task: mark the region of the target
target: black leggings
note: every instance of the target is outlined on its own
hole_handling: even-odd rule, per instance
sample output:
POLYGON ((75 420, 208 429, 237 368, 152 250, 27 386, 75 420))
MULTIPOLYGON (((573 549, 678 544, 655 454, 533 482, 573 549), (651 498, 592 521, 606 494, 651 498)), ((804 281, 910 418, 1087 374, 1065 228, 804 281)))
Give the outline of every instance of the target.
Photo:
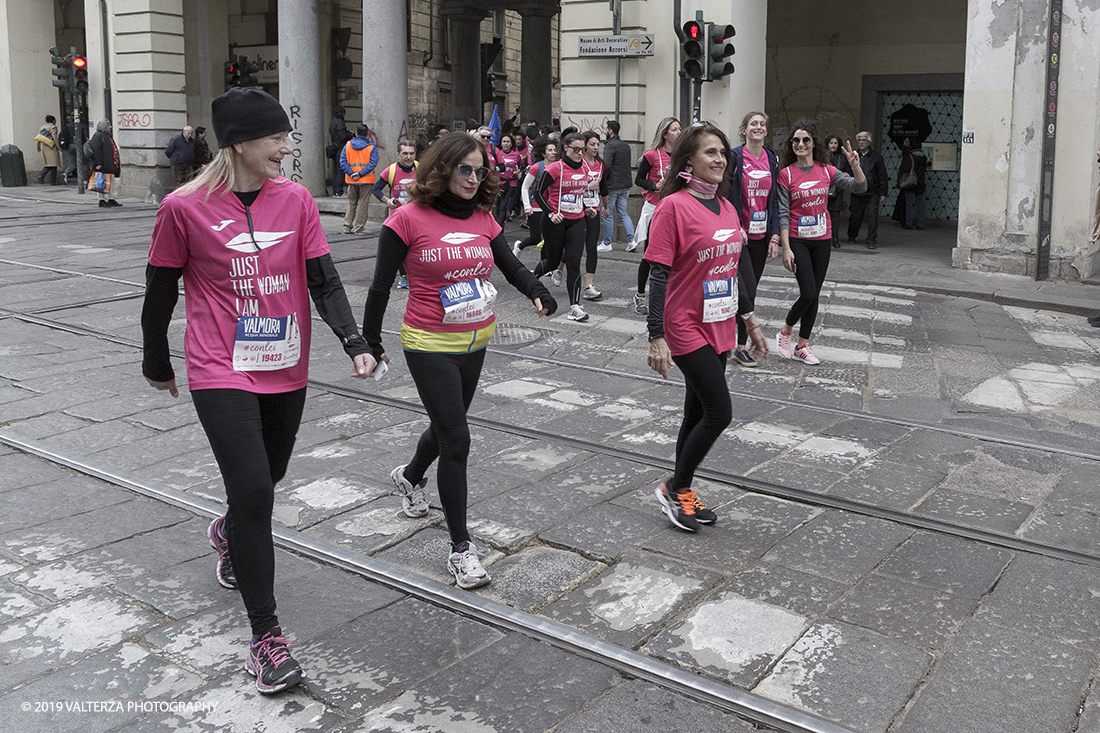
POLYGON ((526 249, 529 247, 533 247, 542 241, 542 217, 543 215, 541 211, 532 211, 530 216, 527 219, 527 238, 518 244, 520 249, 526 249))
POLYGON ((406 363, 431 422, 419 439, 415 453, 404 472, 405 478, 415 486, 424 476, 438 456, 437 487, 453 545, 469 540, 466 519, 468 489, 467 478, 467 462, 470 450, 470 435, 466 414, 475 393, 485 357, 485 349, 467 353, 442 353, 405 351, 406 363))
POLYGON ((586 238, 585 242, 586 274, 594 275, 596 271, 598 262, 598 252, 597 247, 599 243, 602 225, 602 220, 599 216, 591 217, 586 217, 586 238))
POLYGON ((501 181, 501 188, 499 196, 496 203, 494 215, 498 223, 503 225, 505 219, 510 213, 514 207, 519 191, 519 187, 516 181, 501 181))
POLYGON ((800 295, 791 308, 785 320, 786 325, 792 327, 799 323, 799 338, 808 340, 816 320, 818 309, 820 292, 825 279, 831 254, 831 243, 830 239, 810 240, 800 239, 791 237, 789 242, 795 261, 795 276, 799 287, 800 295))
POLYGON ((225 487, 228 507, 225 530, 231 562, 235 571, 254 637, 258 638, 278 625, 273 587, 275 571, 272 525, 274 486, 285 475, 304 407, 306 388, 290 392, 270 394, 258 394, 236 389, 205 389, 191 391, 191 397, 220 469, 225 487))
POLYGON ((718 354, 709 344, 687 354, 671 357, 684 376, 687 387, 684 406, 684 416, 677 439, 675 465, 675 471, 669 486, 670 491, 689 489, 693 481, 695 471, 718 438, 732 420, 732 409, 728 385, 725 378, 725 370, 729 353, 718 354))
POLYGON ((639 265, 637 275, 637 293, 644 295, 646 291, 646 287, 650 276, 650 262, 643 257, 648 247, 648 237, 642 244, 642 258, 639 265))
MULTIPOLYGON (((767 261, 769 237, 763 239, 749 240, 742 254, 740 262, 745 262, 744 254, 748 254, 755 280, 758 285, 767 261)), ((741 318, 737 318, 737 344, 748 344, 748 333, 744 322, 741 318)))
POLYGON ((537 279, 555 270, 564 258, 566 266, 566 285, 571 305, 579 304, 581 285, 580 261, 585 245, 586 228, 585 217, 574 219, 564 219, 555 225, 546 214, 543 221, 544 237, 543 258, 536 266, 534 273, 537 279))

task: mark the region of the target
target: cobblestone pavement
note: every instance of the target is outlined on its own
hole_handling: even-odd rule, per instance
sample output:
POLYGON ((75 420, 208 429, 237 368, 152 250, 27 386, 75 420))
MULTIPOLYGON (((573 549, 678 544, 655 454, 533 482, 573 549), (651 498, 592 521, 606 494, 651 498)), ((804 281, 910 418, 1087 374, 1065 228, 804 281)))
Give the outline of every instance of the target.
MULTIPOLYGON (((475 593, 483 601, 577 632, 698 680, 862 731, 1100 731, 1093 685, 1100 648, 1100 560, 1096 556, 1100 502, 1100 333, 1077 314, 1030 303, 1023 281, 1009 304, 966 296, 1015 288, 1011 280, 953 272, 959 291, 928 293, 915 283, 843 280, 853 254, 836 255, 813 343, 823 365, 810 367, 772 355, 757 369, 730 368, 735 420, 708 457, 696 488, 721 521, 692 536, 669 526, 652 494, 669 471, 684 392, 676 372, 665 383, 645 368, 645 324, 628 308, 639 255, 619 250, 601 258, 597 286, 605 293, 586 323, 536 318, 529 304, 500 280, 499 323, 471 414, 470 526, 494 581, 475 593)), ((0 712, 23 730, 165 729, 570 731, 591 730, 754 730, 723 711, 515 631, 315 560, 281 551, 277 587, 281 617, 308 678, 300 690, 262 699, 240 671, 248 628, 238 598, 216 584, 203 514, 225 501, 218 472, 185 391, 177 402, 148 388, 140 376, 140 294, 154 208, 127 201, 123 209, 101 212, 80 201, 37 202, 0 195, 0 440, 0 664, 0 712), (194 503, 184 509, 9 447, 15 443, 99 467, 194 503), (95 702, 120 702, 123 711, 84 709, 95 702)), ((445 588, 446 536, 437 500, 424 520, 403 519, 387 475, 407 458, 426 421, 396 342, 404 293, 395 289, 386 321, 392 368, 381 383, 348 379, 348 361, 319 320, 310 361, 313 381, 289 474, 277 489, 275 519, 281 531, 445 588)), ((335 257, 357 312, 373 270, 374 237, 340 236, 337 218, 324 217, 335 257)), ((761 283, 757 316, 773 332, 793 297, 793 281, 774 263, 761 283)), ((182 349, 182 305, 171 333, 174 348, 182 349)), ((1094 289, 1058 291, 1067 303, 1094 289)))

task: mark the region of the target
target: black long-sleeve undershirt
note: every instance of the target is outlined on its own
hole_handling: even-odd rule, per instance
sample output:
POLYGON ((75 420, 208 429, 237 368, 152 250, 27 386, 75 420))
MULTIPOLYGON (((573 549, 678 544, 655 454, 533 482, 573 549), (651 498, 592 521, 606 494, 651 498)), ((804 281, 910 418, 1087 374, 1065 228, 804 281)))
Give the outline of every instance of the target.
MULTIPOLYGON (((182 268, 159 267, 149 264, 146 269, 146 291, 141 320, 143 336, 143 375, 153 381, 164 382, 173 379, 175 374, 171 364, 168 337, 168 330, 178 298, 178 285, 183 272, 182 268)), ((353 314, 341 281, 329 254, 306 260, 307 287, 319 315, 340 340, 346 353, 352 358, 369 352, 366 342, 359 333, 353 314)))
MULTIPOLYGON (((367 345, 377 360, 385 351, 381 342, 382 323, 392 287, 399 265, 403 264, 408 252, 408 246, 394 230, 384 225, 379 235, 375 271, 364 308, 363 332, 367 345)), ((557 303, 546 287, 513 255, 512 249, 502 232, 490 242, 494 263, 510 284, 532 301, 538 298, 551 315, 557 310, 557 303)))
POLYGON ((640 161, 635 178, 635 184, 648 191, 656 191, 658 187, 656 183, 647 179, 652 168, 652 166, 649 160, 643 156, 640 161))

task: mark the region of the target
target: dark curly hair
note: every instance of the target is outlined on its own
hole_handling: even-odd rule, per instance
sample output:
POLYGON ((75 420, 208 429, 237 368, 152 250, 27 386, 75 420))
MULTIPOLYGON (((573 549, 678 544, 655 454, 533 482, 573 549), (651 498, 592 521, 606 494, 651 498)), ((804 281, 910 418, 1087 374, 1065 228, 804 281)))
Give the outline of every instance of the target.
POLYGON ((798 159, 793 150, 793 138, 798 130, 805 130, 813 139, 813 160, 824 165, 828 165, 828 148, 822 144, 815 122, 807 119, 800 119, 791 125, 789 133, 784 141, 779 155, 780 159, 779 167, 784 168, 795 163, 798 159))
POLYGON ((410 200, 432 206, 444 192, 448 191, 453 172, 469 154, 476 151, 480 153, 483 166, 489 169, 489 173, 479 186, 477 193, 478 206, 484 211, 490 212, 500 192, 498 175, 492 169, 487 152, 478 140, 468 133, 451 133, 441 137, 427 149, 417 169, 415 182, 408 190, 410 200))
MULTIPOLYGON (((680 133, 671 152, 671 160, 659 193, 661 199, 687 187, 687 182, 679 176, 680 172, 685 171, 691 159, 701 148, 704 135, 714 135, 720 140, 727 163, 727 172, 729 168, 730 144, 727 137, 719 128, 708 122, 695 124, 680 133)), ((722 198, 728 198, 731 192, 731 182, 728 173, 718 185, 717 195, 722 198)))

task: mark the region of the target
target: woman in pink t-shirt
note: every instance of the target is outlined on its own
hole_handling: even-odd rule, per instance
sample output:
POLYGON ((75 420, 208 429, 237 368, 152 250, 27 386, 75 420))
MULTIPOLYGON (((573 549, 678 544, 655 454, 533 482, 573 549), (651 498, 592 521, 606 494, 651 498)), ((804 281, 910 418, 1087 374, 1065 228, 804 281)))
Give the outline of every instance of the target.
MULTIPOLYGON (((730 201, 738 211, 748 237, 746 262, 751 265, 757 282, 761 279, 766 262, 778 256, 780 239, 776 187, 779 169, 777 153, 763 145, 768 133, 768 116, 762 112, 754 111, 743 116, 739 131, 742 144, 731 151, 731 164, 729 172, 731 183, 730 201)), ((742 323, 738 324, 738 346, 732 355, 735 362, 744 367, 755 367, 756 363, 747 349, 748 335, 742 323)))
POLYGON ((404 515, 415 518, 427 515, 429 508, 425 492, 428 470, 438 457, 437 486, 452 544, 446 566, 460 588, 475 588, 491 581, 481 564, 467 528, 467 464, 471 442, 466 414, 477 387, 488 343, 496 327, 493 305, 497 291, 488 278, 498 267, 509 283, 531 300, 538 316, 553 314, 557 304, 546 288, 516 259, 491 211, 499 190, 487 151, 472 136, 454 132, 435 142, 420 162, 414 184, 409 190, 410 202, 394 212, 381 227, 374 276, 366 299, 363 332, 374 356, 383 363, 390 362, 381 343, 383 320, 394 278, 402 261, 409 274, 409 288, 400 336, 406 363, 430 420, 409 463, 394 468, 389 477, 401 497, 404 515))
POLYGON ((599 217, 586 218, 586 268, 585 288, 581 296, 586 300, 597 301, 602 299, 602 293, 595 287, 594 283, 598 262, 598 247, 603 219, 607 213, 608 205, 608 191, 604 173, 604 163, 599 154, 599 133, 592 131, 584 132, 585 149, 582 162, 582 169, 588 174, 589 180, 587 190, 584 195, 588 205, 598 207, 601 213, 599 217))
POLYGON ((493 150, 493 164, 499 178, 501 189, 494 211, 494 215, 498 223, 502 225, 510 215, 519 193, 518 189, 520 168, 521 153, 514 148, 514 140, 506 135, 501 138, 500 146, 493 150))
POLYGON ((684 416, 677 440, 675 468, 672 478, 656 487, 656 496, 670 520, 678 527, 693 532, 717 520, 716 513, 706 507, 690 487, 698 466, 733 417, 725 369, 731 349, 736 345, 736 322, 739 316, 748 326, 754 354, 762 358, 767 355, 767 346, 753 312, 755 289, 751 268, 738 269, 745 237, 737 211, 728 200, 729 184, 726 172, 730 144, 720 129, 706 122, 689 127, 677 141, 652 219, 646 259, 652 266, 648 317, 649 345, 647 364, 667 379, 670 361, 679 367, 687 385, 684 416))
POLYGON ((310 345, 310 299, 354 361, 352 377, 366 378, 377 364, 359 332, 321 229, 317 206, 307 189, 280 176, 280 161, 293 152, 287 137, 292 126, 280 103, 259 89, 235 88, 212 101, 212 124, 221 149, 199 176, 166 197, 159 208, 151 241, 142 324, 144 340, 143 374, 150 385, 178 397, 167 336, 182 276, 186 292, 185 362, 191 398, 219 466, 226 491, 228 511, 209 525, 209 540, 218 553, 216 577, 225 588, 239 588, 253 630, 246 666, 262 694, 272 694, 300 682, 303 670, 291 656, 275 613, 273 540, 271 526, 275 484, 285 475, 304 407, 310 345))
POLYGON ((830 260, 832 223, 828 210, 828 194, 831 186, 859 193, 866 190, 866 179, 859 165, 859 154, 846 144, 844 151, 853 172, 851 177, 827 163, 827 151, 819 139, 815 123, 808 120, 800 120, 794 124, 781 153, 781 170, 778 183, 780 236, 785 268, 794 273, 799 289, 799 296, 787 314, 784 325, 776 336, 777 351, 784 358, 794 358, 812 366, 821 362, 810 350, 808 342, 818 311, 819 298, 830 260), (797 345, 792 351, 791 342, 794 324, 799 324, 799 336, 797 345))
MULTIPOLYGON (((659 190, 667 176, 673 147, 681 131, 680 122, 672 117, 666 117, 659 123, 651 148, 644 153, 639 163, 634 183, 643 188, 645 201, 643 205, 632 243, 627 247, 627 251, 634 251, 640 244, 644 255, 648 238, 649 223, 659 199, 659 190)), ((647 309, 645 294, 650 272, 650 262, 643 257, 637 272, 637 290, 631 304, 638 315, 646 315, 647 309)))

